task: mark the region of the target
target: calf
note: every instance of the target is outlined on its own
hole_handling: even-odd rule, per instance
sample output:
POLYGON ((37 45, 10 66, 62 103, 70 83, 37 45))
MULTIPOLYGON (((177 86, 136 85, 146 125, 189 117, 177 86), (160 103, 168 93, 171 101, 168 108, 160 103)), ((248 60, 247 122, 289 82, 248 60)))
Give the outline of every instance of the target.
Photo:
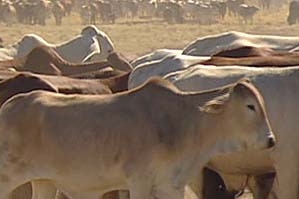
MULTIPOLYGON (((145 84, 133 90, 114 95, 98 96, 69 95, 55 94, 43 91, 39 91, 18 95, 9 99, 0 109, 0 198, 7 198, 14 188, 28 181, 43 179, 53 183, 61 190, 69 196, 75 198, 95 198, 111 190, 120 189, 129 189, 131 198, 135 199, 156 197, 161 198, 183 198, 185 185, 189 183, 193 176, 200 176, 204 165, 214 156, 240 151, 255 149, 261 151, 273 147, 275 142, 264 107, 262 97, 252 84, 245 82, 240 82, 223 88, 201 93, 186 93, 179 90, 167 81, 159 79, 152 79, 145 84), (33 121, 30 117, 34 114, 37 119, 33 121), (220 93, 227 93, 220 97, 220 93)), ((196 184, 191 183, 196 193, 201 195, 201 180, 196 184)))

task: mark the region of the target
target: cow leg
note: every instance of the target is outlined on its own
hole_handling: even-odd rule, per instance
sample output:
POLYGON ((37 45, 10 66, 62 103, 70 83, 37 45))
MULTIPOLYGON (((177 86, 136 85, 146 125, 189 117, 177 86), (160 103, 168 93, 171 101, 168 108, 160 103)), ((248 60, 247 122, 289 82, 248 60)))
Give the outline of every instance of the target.
POLYGON ((57 191, 56 187, 55 187, 51 181, 47 180, 35 180, 31 182, 32 184, 32 199, 55 199, 55 198, 57 191))
POLYGON ((68 192, 65 192, 67 198, 76 199, 99 199, 103 198, 103 193, 99 192, 83 192, 85 193, 79 192, 81 193, 77 192, 72 192, 66 191, 68 192))
POLYGON ((118 193, 118 198, 121 199, 130 199, 130 196, 129 191, 125 190, 119 190, 118 193))
POLYGON ((253 177, 250 178, 248 186, 252 193, 254 199, 263 199, 268 198, 269 195, 272 189, 273 184, 275 179, 275 173, 269 173, 265 174, 253 177))
POLYGON ((12 194, 15 189, 19 186, 23 184, 29 180, 24 179, 23 176, 17 176, 17 174, 14 169, 7 169, 4 167, 0 167, 1 171, 2 170, 0 174, 0 199, 8 199, 12 198, 13 195, 12 194))
POLYGON ((298 151, 282 151, 281 149, 281 152, 274 155, 274 159, 276 172, 278 187, 278 198, 281 199, 298 199, 298 189, 299 185, 298 180, 299 175, 298 168, 298 163, 297 165, 296 160, 297 158, 295 153, 298 151))
POLYGON ((129 184, 130 199, 154 199, 152 191, 153 187, 152 180, 148 178, 150 177, 140 176, 136 177, 130 180, 129 181, 128 186, 129 184))
POLYGON ((11 199, 31 199, 32 197, 32 187, 30 182, 29 182, 27 183, 26 183, 20 186, 16 189, 13 192, 11 196, 11 199))
POLYGON ((15 154, 2 151, 0 158, 0 199, 8 199, 12 197, 12 194, 15 189, 29 181, 30 181, 30 174, 26 173, 23 167, 25 165, 17 161, 17 156, 13 156, 15 154))

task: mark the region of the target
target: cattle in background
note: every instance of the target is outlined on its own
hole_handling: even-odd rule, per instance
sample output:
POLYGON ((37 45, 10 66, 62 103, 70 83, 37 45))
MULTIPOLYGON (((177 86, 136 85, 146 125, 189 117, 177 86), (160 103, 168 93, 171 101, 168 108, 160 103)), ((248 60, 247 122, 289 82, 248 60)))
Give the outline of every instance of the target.
POLYGON ((138 13, 138 2, 135 0, 121 0, 123 1, 119 1, 120 6, 121 10, 121 16, 127 19, 129 19, 133 20, 133 18, 137 17, 138 13))
POLYGON ((17 22, 17 13, 15 8, 13 4, 9 1, 5 0, 1 0, 0 3, 0 22, 2 22, 8 25, 12 25, 10 24, 17 22))
POLYGON ((57 25, 61 25, 62 23, 62 19, 65 15, 65 9, 62 3, 61 2, 56 0, 56 2, 55 0, 52 4, 52 12, 55 19, 56 26, 57 25))
POLYGON ((102 23, 110 23, 114 24, 116 19, 116 15, 114 9, 113 11, 112 3, 108 1, 95 0, 97 1, 93 2, 97 5, 97 13, 99 14, 98 18, 99 17, 102 23))
POLYGON ((138 16, 141 18, 152 18, 154 15, 153 10, 155 10, 155 8, 154 4, 147 0, 139 0, 138 7, 138 16))
POLYGON ((259 0, 259 7, 262 9, 269 9, 270 7, 271 1, 273 0, 259 0))
POLYGON ((65 10, 65 14, 69 16, 70 15, 72 10, 74 6, 75 1, 73 0, 61 0, 61 2, 65 10))
POLYGON ((50 13, 50 1, 46 0, 29 0, 25 1, 23 0, 19 0, 13 3, 17 11, 17 15, 19 22, 32 25, 36 24, 41 25, 46 25, 46 20, 48 17, 50 13))
POLYGON ((211 3, 212 7, 214 7, 218 9, 218 13, 220 17, 220 19, 224 19, 225 16, 227 12, 227 2, 223 1, 216 0, 212 0, 211 3))
POLYGON ((178 23, 183 23, 184 20, 183 15, 183 10, 182 6, 177 3, 173 2, 165 2, 166 4, 162 13, 163 13, 163 17, 169 24, 178 23))
POLYGON ((253 18, 255 14, 259 11, 259 10, 260 9, 255 6, 245 4, 241 4, 238 9, 238 14, 240 17, 240 22, 244 22, 246 25, 249 21, 252 25, 253 21, 253 18))
POLYGON ((80 8, 80 13, 81 21, 82 25, 85 25, 90 24, 91 14, 91 9, 89 5, 83 4, 80 8))
POLYGON ((291 1, 289 5, 289 13, 287 19, 288 24, 291 25, 292 25, 299 22, 299 2, 297 1, 291 1))
POLYGON ((232 16, 237 16, 238 14, 239 7, 240 5, 245 3, 245 0, 227 0, 227 5, 228 13, 230 16, 234 15, 232 16))

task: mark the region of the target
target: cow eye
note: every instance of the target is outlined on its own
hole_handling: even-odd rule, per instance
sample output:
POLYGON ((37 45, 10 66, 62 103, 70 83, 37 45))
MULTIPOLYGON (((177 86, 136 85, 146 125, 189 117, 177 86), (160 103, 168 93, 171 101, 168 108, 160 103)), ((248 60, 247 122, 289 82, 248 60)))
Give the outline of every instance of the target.
POLYGON ((253 111, 256 111, 255 106, 251 104, 250 104, 246 106, 248 107, 248 108, 253 111))

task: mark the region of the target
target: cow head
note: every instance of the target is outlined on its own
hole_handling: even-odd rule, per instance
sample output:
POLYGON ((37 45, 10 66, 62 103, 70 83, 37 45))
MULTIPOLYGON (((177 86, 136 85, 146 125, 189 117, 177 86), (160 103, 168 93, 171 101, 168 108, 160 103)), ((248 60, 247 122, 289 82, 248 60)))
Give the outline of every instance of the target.
POLYGON ((219 136, 217 140, 219 147, 225 152, 227 152, 251 149, 265 149, 273 147, 275 143, 275 140, 268 119, 265 109, 263 98, 256 88, 249 82, 245 81, 241 81, 234 85, 227 94, 219 97, 206 103, 203 109, 204 112, 212 114, 217 118, 212 128, 216 128, 219 136))

